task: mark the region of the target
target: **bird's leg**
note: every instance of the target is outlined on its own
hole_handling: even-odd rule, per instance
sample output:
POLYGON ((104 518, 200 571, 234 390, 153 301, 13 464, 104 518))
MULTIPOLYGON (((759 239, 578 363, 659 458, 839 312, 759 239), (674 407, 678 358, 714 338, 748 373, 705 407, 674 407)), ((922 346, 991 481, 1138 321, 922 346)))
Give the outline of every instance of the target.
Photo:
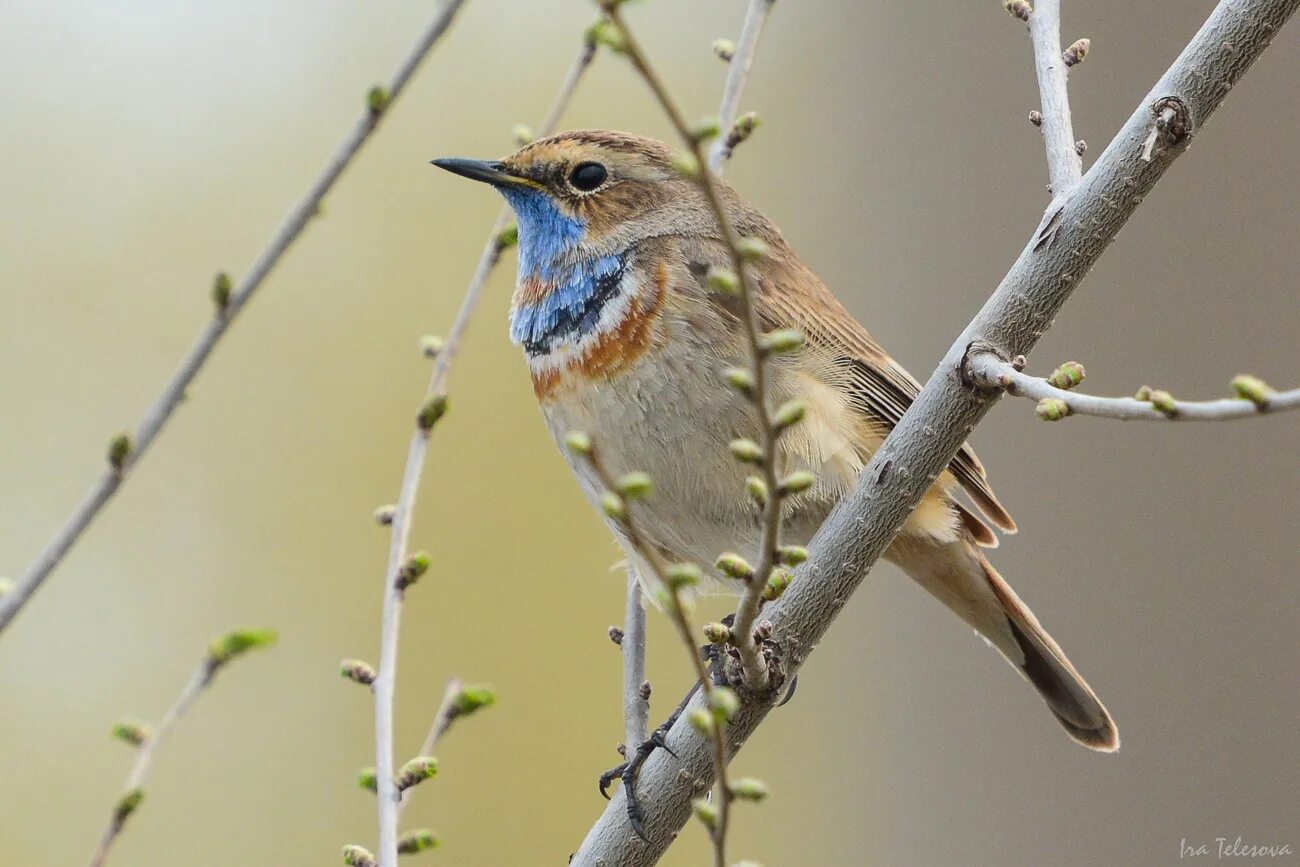
POLYGON ((636 778, 641 768, 656 748, 663 748, 675 757, 666 742, 666 736, 701 686, 697 681, 669 717, 649 735, 646 741, 635 747, 626 761, 602 774, 599 781, 600 793, 609 800, 608 788, 615 779, 621 779, 626 793, 628 819, 634 831, 644 840, 648 840, 644 827, 644 815, 636 794, 636 778))

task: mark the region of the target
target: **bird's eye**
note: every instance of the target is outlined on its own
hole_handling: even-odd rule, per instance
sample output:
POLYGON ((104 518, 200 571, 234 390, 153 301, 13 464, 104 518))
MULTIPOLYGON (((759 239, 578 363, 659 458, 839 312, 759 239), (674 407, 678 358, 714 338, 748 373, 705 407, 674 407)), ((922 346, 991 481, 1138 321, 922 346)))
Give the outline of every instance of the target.
POLYGON ((607 179, 607 169, 602 165, 595 162, 583 162, 575 167, 568 178, 574 189, 584 192, 590 192, 599 187, 607 179))

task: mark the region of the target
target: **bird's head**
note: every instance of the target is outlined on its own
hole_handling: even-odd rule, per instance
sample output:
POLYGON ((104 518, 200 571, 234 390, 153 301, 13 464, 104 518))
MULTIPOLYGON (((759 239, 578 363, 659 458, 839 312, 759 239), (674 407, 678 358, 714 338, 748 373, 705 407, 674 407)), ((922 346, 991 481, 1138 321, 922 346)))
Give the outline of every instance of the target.
POLYGON ((671 165, 671 150, 660 141, 621 132, 586 130, 562 133, 538 140, 502 160, 436 159, 433 164, 454 173, 490 184, 501 192, 518 216, 521 278, 545 277, 584 260, 621 253, 641 240, 672 234, 717 233, 713 217, 694 182, 680 175, 671 165))

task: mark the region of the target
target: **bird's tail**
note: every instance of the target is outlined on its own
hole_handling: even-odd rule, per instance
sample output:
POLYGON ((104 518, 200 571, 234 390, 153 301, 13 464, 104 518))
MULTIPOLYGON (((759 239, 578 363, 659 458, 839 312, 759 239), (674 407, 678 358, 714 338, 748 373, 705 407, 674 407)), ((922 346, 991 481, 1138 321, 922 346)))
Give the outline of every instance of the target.
POLYGON ((991 564, 967 534, 956 541, 945 544, 913 537, 899 537, 889 554, 909 575, 986 638, 1034 688, 1073 740, 1096 751, 1113 752, 1119 748, 1118 730, 1108 711, 1038 620, 991 564))

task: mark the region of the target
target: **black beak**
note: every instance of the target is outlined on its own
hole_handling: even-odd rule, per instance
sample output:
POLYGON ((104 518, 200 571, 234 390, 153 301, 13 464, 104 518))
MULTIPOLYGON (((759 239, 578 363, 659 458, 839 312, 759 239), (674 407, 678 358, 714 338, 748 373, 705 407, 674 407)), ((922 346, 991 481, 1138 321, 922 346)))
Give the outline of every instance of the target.
POLYGON ((433 165, 458 175, 497 186, 536 186, 535 182, 530 179, 520 177, 507 171, 503 163, 496 161, 492 161, 456 158, 440 158, 430 161, 433 165))

